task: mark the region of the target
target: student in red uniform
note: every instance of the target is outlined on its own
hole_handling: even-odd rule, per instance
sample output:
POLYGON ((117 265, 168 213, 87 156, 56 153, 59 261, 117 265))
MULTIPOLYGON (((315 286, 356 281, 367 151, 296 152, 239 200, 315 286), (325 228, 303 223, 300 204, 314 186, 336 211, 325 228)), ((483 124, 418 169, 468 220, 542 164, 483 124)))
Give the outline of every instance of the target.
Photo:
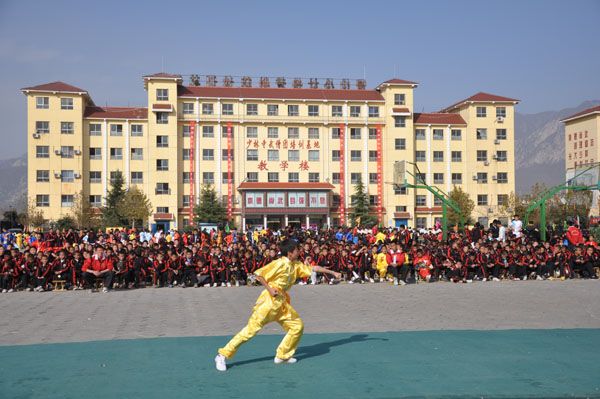
POLYGON ((94 293, 94 280, 97 278, 104 278, 104 285, 103 292, 106 293, 111 289, 114 277, 114 266, 110 260, 104 255, 104 248, 100 246, 96 248, 96 253, 86 260, 82 268, 82 278, 88 287, 90 293, 94 293))

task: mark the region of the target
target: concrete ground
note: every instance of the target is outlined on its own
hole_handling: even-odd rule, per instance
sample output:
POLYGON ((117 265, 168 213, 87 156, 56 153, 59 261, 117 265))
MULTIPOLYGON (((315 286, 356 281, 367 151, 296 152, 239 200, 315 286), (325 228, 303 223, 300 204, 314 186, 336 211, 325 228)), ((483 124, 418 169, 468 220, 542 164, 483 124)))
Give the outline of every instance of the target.
MULTIPOLYGON (((295 286, 290 292, 292 303, 305 323, 305 333, 385 332, 391 331, 457 330, 555 329, 600 328, 600 282, 595 280, 549 281, 523 281, 477 282, 470 284, 437 283, 400 286, 387 284, 295 286)), ((86 291, 0 294, 0 345, 19 345, 162 337, 231 336, 245 325, 261 289, 256 287, 212 288, 178 288, 142 289, 90 294, 86 291)), ((275 322, 262 329, 265 334, 282 334, 282 330, 275 322)))

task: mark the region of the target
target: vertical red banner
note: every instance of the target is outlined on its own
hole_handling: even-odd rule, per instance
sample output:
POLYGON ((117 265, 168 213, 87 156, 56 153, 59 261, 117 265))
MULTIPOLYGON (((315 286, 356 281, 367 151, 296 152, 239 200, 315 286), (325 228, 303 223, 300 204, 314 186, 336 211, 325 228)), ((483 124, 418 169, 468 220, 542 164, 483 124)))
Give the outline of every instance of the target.
POLYGON ((345 134, 344 129, 344 125, 340 124, 339 130, 340 152, 340 208, 339 206, 340 214, 340 222, 342 226, 346 226, 346 218, 345 211, 346 213, 345 194, 345 144, 344 140, 345 134))
POLYGON ((194 196, 195 187, 194 180, 194 168, 195 150, 196 122, 192 121, 190 125, 190 147, 189 151, 190 167, 190 195, 189 206, 190 210, 189 215, 189 225, 192 226, 194 225, 193 218, 194 220, 194 203, 195 205, 194 196))
POLYGON ((227 122, 227 166, 228 180, 227 178, 228 184, 228 220, 231 220, 233 217, 233 211, 232 190, 233 186, 232 177, 232 158, 231 154, 232 148, 231 149, 232 139, 232 126, 231 122, 227 122))
POLYGON ((380 123, 377 126, 377 173, 378 177, 377 182, 377 207, 378 217, 379 223, 383 223, 383 177, 382 146, 382 129, 380 123))

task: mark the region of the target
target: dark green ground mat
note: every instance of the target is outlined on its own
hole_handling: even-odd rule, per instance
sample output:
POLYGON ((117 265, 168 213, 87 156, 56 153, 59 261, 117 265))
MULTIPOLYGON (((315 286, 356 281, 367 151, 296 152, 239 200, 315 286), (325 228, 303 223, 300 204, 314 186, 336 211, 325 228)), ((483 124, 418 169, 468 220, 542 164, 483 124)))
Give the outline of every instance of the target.
POLYGON ((259 335, 242 347, 226 372, 216 372, 213 360, 218 347, 223 346, 230 337, 166 338, 0 347, 0 398, 11 398, 320 398, 521 398, 600 397, 600 329, 575 329, 570 330, 443 331, 371 333, 309 334, 304 336, 297 353, 298 363, 277 365, 273 363, 274 352, 282 336, 259 335))

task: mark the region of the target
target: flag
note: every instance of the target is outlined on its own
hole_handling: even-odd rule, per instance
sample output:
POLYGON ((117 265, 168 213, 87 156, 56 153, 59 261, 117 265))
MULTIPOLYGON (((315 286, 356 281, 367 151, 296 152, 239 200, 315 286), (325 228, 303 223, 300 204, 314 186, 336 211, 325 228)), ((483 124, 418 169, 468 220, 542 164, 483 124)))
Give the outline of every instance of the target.
POLYGON ((229 225, 230 224, 226 224, 225 228, 225 232, 228 233, 229 233, 230 230, 229 225))
POLYGON ((361 217, 360 216, 355 220, 357 224, 360 224, 361 217))

